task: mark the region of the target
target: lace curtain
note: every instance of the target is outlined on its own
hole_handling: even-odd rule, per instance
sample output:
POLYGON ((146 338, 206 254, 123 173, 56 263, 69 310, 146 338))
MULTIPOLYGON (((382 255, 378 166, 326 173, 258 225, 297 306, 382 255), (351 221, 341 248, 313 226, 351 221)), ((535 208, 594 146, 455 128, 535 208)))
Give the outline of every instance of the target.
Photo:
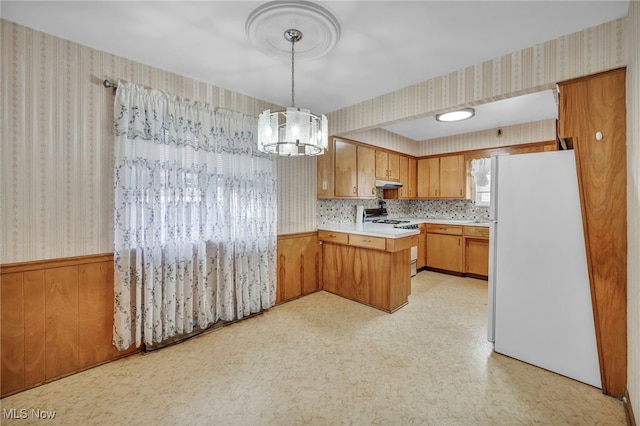
POLYGON ((191 332, 195 327, 204 328, 220 320, 235 320, 271 307, 275 302, 275 269, 277 230, 276 167, 274 160, 258 152, 255 137, 258 119, 226 111, 216 111, 204 104, 182 101, 160 92, 120 82, 117 90, 114 109, 115 137, 114 277, 115 281, 114 344, 121 351, 135 344, 155 344, 177 335, 191 332))
POLYGON ((473 159, 471 162, 471 175, 473 176, 475 184, 480 187, 485 186, 489 184, 489 176, 491 169, 491 158, 482 158, 480 159, 473 159))

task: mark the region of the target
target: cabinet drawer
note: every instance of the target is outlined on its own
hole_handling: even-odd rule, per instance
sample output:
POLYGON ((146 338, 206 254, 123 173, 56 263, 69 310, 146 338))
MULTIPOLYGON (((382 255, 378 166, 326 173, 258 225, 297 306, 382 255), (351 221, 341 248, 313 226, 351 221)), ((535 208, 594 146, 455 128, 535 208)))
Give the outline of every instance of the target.
POLYGON ((489 238, 489 229, 488 227, 466 226, 464 228, 464 235, 467 236, 471 236, 483 238, 489 238))
POLYGON ((427 224, 427 228, 426 232, 429 233, 445 234, 456 235, 462 235, 462 226, 456 225, 431 224, 427 224))
POLYGON ((371 249, 380 250, 386 250, 386 238, 375 237, 363 235, 349 234, 349 245, 363 247, 371 249))
POLYGON ((338 244, 345 244, 345 245, 349 243, 349 235, 345 233, 335 232, 331 231, 319 230, 318 233, 318 240, 323 241, 330 242, 338 244))

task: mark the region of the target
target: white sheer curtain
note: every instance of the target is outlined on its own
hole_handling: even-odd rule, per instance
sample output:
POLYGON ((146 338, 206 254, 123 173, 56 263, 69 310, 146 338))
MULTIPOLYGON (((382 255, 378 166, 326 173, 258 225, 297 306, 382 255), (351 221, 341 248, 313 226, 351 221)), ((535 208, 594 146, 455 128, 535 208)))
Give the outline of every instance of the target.
POLYGON ((216 111, 204 104, 177 100, 163 93, 120 82, 115 98, 115 187, 114 232, 115 286, 114 345, 122 351, 134 344, 156 344, 173 336, 193 331, 194 327, 204 328, 220 320, 235 320, 273 306, 275 300, 277 220, 276 165, 273 159, 258 152, 255 137, 258 119, 227 111, 216 111))
POLYGON ((485 186, 489 184, 489 176, 491 169, 491 158, 482 158, 480 159, 473 159, 471 162, 471 175, 473 176, 476 186, 485 186))

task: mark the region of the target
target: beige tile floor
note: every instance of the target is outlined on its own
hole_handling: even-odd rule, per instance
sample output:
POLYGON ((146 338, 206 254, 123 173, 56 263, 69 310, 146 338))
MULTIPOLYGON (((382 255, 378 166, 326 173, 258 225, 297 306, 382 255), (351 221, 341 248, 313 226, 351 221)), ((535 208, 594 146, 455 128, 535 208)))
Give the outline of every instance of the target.
POLYGON ((276 307, 262 315, 218 330, 183 343, 145 355, 134 355, 1 400, 2 410, 26 410, 27 420, 0 419, 2 424, 127 425, 346 425, 502 425, 539 424, 550 425, 625 424, 624 408, 618 400, 603 395, 600 390, 544 370, 494 353, 486 338, 486 281, 422 272, 413 279, 409 304, 391 315, 322 291, 276 307), (32 408, 57 412, 54 420, 37 420, 32 417, 32 408))

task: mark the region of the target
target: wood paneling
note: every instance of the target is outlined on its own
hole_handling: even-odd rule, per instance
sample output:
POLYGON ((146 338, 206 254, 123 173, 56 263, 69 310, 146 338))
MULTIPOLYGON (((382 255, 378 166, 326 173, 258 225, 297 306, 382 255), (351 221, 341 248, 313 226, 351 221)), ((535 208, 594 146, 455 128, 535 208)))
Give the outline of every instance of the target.
POLYGON ((78 351, 79 349, 78 328, 79 321, 78 312, 78 265, 59 268, 53 268, 45 270, 45 298, 46 336, 45 363, 47 379, 63 376, 79 369, 78 351))
POLYGON ((45 381, 46 377, 45 360, 45 337, 46 329, 45 306, 45 270, 31 270, 23 273, 24 294, 28 297, 24 299, 25 327, 25 356, 24 360, 25 376, 25 387, 30 387, 45 381))
POLYGON ((109 254, 2 265, 1 297, 2 357, 2 397, 138 351, 135 347, 122 353, 112 346, 113 306, 113 256, 109 254))
POLYGON ((80 321, 78 329, 79 341, 79 349, 78 358, 80 368, 85 368, 89 366, 101 363, 117 356, 120 352, 112 345, 114 286, 113 288, 114 271, 112 262, 99 262, 79 266, 79 281, 84 284, 79 287, 79 302, 78 309, 80 321))
POLYGON ((278 262, 277 283, 276 302, 281 303, 318 290, 320 281, 320 249, 317 234, 313 233, 292 234, 278 237, 278 262))
POLYGON ((621 398, 626 388, 627 360, 626 288, 627 284, 626 195, 626 118, 625 95, 625 70, 621 69, 560 84, 560 132, 562 138, 573 138, 576 157, 587 258, 603 392, 621 398), (600 141, 596 136, 599 131, 602 136, 600 141))
POLYGON ((1 301, 1 322, 0 332, 2 333, 0 342, 2 346, 1 351, 1 377, 2 381, 1 388, 2 396, 24 388, 24 315, 23 275, 19 273, 2 275, 0 291, 1 301))

